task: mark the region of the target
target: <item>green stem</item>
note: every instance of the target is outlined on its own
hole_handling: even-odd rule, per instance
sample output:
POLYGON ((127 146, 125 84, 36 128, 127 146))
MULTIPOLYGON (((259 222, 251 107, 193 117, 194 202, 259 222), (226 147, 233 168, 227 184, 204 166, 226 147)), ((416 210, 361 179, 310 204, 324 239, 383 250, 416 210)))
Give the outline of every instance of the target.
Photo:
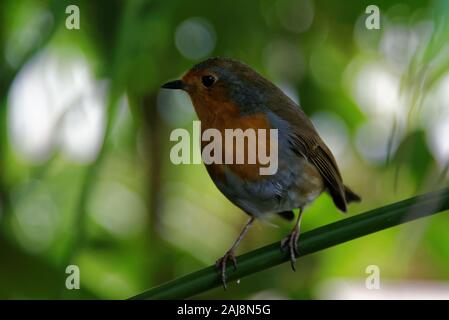
MULTIPOLYGON (((327 225, 302 234, 299 239, 300 256, 304 256, 354 239, 410 221, 435 214, 449 209, 449 187, 442 190, 411 198, 392 204, 327 225)), ((130 299, 184 299, 222 285, 220 277, 215 267, 211 266, 161 285, 137 295, 130 299)), ((260 271, 280 264, 289 260, 288 254, 280 251, 280 246, 277 242, 238 257, 238 269, 234 272, 231 265, 227 270, 229 282, 260 271)))

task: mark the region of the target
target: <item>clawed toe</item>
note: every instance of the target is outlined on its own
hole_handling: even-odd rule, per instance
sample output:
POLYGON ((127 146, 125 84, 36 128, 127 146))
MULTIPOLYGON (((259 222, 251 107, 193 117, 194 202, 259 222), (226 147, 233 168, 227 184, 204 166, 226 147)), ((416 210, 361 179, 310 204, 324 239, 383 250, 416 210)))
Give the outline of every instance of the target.
POLYGON ((283 251, 288 247, 290 255, 290 259, 291 265, 293 271, 296 271, 295 265, 296 263, 296 257, 299 256, 298 246, 299 230, 300 229, 294 229, 290 234, 281 241, 281 250, 283 251))
POLYGON ((231 260, 233 265, 234 271, 237 269, 237 262, 233 251, 231 250, 230 250, 221 258, 217 260, 215 265, 217 269, 221 272, 221 276, 224 289, 226 290, 227 288, 226 269, 228 260, 231 260))

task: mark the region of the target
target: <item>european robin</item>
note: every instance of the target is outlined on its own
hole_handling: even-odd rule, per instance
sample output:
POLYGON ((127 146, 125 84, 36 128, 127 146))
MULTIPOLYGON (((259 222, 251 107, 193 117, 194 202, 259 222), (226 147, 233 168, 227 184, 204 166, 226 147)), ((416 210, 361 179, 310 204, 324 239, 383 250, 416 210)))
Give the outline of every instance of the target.
POLYGON ((226 266, 229 259, 236 266, 235 250, 256 218, 263 218, 271 214, 277 214, 290 221, 294 219, 293 209, 300 209, 294 227, 288 236, 281 241, 281 249, 288 248, 292 267, 295 271, 295 260, 298 253, 298 240, 303 209, 312 202, 324 191, 331 196, 336 207, 344 213, 347 209, 347 202, 360 201, 360 197, 343 184, 343 180, 333 154, 320 137, 312 123, 301 108, 281 91, 278 87, 245 64, 226 58, 211 58, 196 65, 179 80, 168 82, 162 88, 183 90, 188 93, 201 123, 201 131, 214 127, 224 135, 225 129, 278 129, 278 169, 274 175, 260 175, 260 163, 251 164, 245 163, 216 163, 206 164, 207 171, 217 187, 228 199, 251 217, 232 246, 216 264, 220 270, 224 288, 226 288, 226 266))

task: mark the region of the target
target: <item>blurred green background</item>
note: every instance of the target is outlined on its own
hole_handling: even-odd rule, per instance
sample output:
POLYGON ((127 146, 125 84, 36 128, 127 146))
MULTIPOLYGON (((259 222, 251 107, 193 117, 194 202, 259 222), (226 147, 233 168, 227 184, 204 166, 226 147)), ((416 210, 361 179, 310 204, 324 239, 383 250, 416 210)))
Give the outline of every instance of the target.
MULTIPOLYGON (((338 160, 345 182, 362 196, 363 203, 349 206, 352 215, 447 185, 449 180, 449 2, 443 0, 398 2, 293 0, 235 1, 73 1, 1 0, 0 11, 0 298, 125 299, 143 290, 212 264, 228 249, 248 217, 222 197, 209 178, 203 165, 173 165, 170 161, 170 132, 177 127, 190 129, 196 117, 188 97, 182 92, 160 91, 160 84, 180 76, 197 62, 212 56, 226 56, 246 62, 282 88, 292 99, 299 101, 338 160), (67 265, 78 265, 81 273, 81 290, 66 290, 67 265), (365 27, 367 5, 376 4, 380 9, 380 30, 370 30, 365 27), (66 6, 73 4, 80 8, 80 30, 66 29, 66 6)), ((380 268, 382 289, 375 293, 383 297, 395 296, 395 292, 449 296, 449 222, 445 214, 377 233, 300 259, 295 274, 287 264, 245 278, 225 292, 220 287, 195 298, 286 298, 362 298, 371 293, 364 286, 367 266, 374 265, 380 268)), ((272 224, 257 222, 241 245, 239 254, 282 239, 292 226, 275 219, 272 224)), ((344 218, 325 194, 306 210, 302 230, 308 230, 344 218)))

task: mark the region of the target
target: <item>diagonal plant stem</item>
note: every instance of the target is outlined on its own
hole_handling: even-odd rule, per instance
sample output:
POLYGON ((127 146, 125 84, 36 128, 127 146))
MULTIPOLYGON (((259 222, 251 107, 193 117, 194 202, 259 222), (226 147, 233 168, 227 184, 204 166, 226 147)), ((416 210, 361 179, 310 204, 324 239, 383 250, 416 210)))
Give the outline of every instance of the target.
MULTIPOLYGON (((301 235, 299 239, 299 246, 300 256, 304 256, 351 240, 407 222, 435 214, 449 209, 449 187, 442 190, 411 198, 379 208, 312 230, 301 235)), ((221 286, 220 276, 215 267, 211 266, 148 290, 131 298, 132 299, 184 299, 199 294, 216 287, 221 286)), ((227 269, 229 282, 280 264, 289 260, 288 252, 281 252, 279 243, 274 243, 238 257, 238 268, 235 272, 231 266, 227 269)))

